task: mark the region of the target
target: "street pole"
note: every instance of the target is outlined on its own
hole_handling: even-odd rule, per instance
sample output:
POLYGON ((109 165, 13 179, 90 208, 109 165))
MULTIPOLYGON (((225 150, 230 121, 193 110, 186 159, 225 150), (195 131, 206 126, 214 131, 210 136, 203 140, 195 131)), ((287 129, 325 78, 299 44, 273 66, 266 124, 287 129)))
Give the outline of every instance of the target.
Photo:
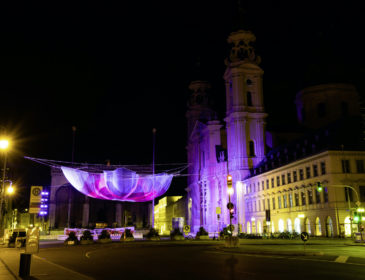
MULTIPOLYGON (((68 197, 68 210, 67 227, 70 228, 70 224, 71 206, 71 202, 72 188, 70 184, 69 188, 68 197)), ((75 139, 76 127, 76 126, 72 126, 72 160, 72 165, 74 161, 75 139)))
POLYGON ((4 161, 2 179, 1 195, 0 206, 0 235, 3 235, 4 225, 4 220, 5 220, 3 216, 3 205, 5 197, 5 186, 6 172, 7 154, 5 150, 4 153, 4 161))
POLYGON ((155 196, 154 198, 155 192, 154 194, 155 188, 155 144, 156 128, 154 128, 152 129, 153 137, 153 154, 152 165, 153 183, 153 190, 152 209, 152 228, 154 228, 154 204, 155 196))

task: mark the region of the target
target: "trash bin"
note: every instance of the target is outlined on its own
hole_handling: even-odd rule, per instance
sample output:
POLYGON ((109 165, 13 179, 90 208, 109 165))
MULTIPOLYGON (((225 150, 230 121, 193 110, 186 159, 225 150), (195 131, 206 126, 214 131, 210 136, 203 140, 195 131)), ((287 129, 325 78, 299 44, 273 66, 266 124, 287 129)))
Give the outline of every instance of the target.
POLYGON ((31 257, 31 254, 29 254, 21 253, 20 256, 19 274, 20 277, 25 278, 30 276, 31 257))

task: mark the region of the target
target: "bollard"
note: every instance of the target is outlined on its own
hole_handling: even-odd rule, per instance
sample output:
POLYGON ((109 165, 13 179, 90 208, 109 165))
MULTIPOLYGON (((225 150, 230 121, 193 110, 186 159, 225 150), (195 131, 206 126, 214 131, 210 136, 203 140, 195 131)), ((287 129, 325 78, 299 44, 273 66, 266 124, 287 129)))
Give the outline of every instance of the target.
POLYGON ((19 276, 22 278, 26 278, 30 277, 30 273, 31 259, 31 254, 29 254, 21 253, 20 258, 19 272, 19 276))

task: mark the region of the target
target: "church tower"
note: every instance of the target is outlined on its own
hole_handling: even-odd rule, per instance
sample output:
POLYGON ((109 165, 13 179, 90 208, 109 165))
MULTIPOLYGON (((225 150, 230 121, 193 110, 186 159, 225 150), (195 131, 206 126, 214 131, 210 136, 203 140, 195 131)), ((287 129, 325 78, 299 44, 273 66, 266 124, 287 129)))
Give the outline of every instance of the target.
POLYGON ((264 132, 266 113, 264 112, 262 78, 263 74, 263 70, 259 67, 260 57, 256 56, 253 44, 256 39, 255 35, 249 31, 240 30, 229 35, 228 42, 231 47, 229 56, 226 60, 226 69, 224 77, 226 88, 226 119, 228 158, 228 171, 233 177, 234 182, 241 181, 249 174, 249 170, 259 163, 264 158, 265 152, 265 136, 264 132))

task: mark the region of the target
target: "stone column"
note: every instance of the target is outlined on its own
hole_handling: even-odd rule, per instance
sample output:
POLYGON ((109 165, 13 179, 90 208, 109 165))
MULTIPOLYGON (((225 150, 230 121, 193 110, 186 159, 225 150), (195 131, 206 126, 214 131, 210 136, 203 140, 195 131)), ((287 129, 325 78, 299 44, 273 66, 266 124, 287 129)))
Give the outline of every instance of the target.
POLYGON ((87 196, 85 196, 84 204, 83 205, 82 222, 82 227, 87 227, 89 223, 89 197, 87 196))

